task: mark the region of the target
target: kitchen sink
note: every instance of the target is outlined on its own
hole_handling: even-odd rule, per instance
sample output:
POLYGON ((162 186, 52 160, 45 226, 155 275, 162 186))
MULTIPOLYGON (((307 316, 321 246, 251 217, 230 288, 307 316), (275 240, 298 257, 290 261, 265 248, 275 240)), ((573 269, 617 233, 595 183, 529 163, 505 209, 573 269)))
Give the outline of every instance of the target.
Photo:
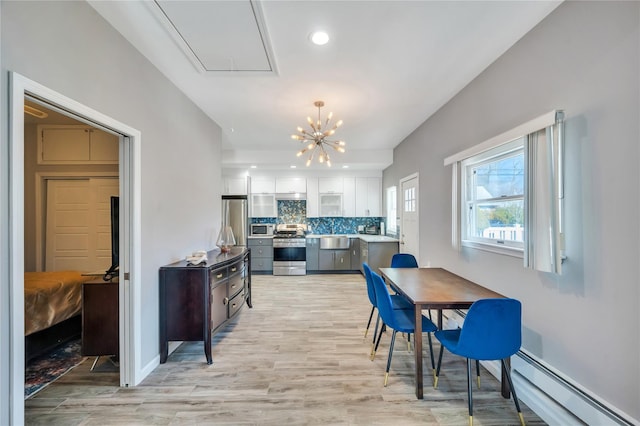
POLYGON ((349 249, 349 238, 346 236, 324 236, 320 238, 320 249, 349 249))

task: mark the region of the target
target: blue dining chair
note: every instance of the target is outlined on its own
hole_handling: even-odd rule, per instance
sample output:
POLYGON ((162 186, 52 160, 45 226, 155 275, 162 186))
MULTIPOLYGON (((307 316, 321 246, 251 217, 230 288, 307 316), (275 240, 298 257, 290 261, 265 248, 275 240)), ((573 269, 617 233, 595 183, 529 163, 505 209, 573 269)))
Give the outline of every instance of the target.
MULTIPOLYGON (((409 310, 403 309, 393 309, 392 296, 389 292, 386 285, 381 276, 372 271, 371 274, 376 296, 377 305, 380 317, 386 326, 393 330, 390 345, 385 375, 384 386, 387 385, 395 340, 396 332, 411 334, 415 332, 414 315, 414 309, 409 310)), ((431 333, 436 331, 437 327, 427 318, 422 315, 422 331, 428 333, 429 348, 431 357, 432 369, 434 368, 434 360, 431 336, 431 333)), ((382 333, 380 333, 377 340, 376 347, 378 346, 382 333)), ((415 350, 421 350, 421 348, 415 348, 415 350)))
POLYGON ((418 263, 414 256, 410 254, 406 253, 397 253, 392 256, 391 264, 390 268, 419 268, 418 263))
POLYGON ((441 346, 434 381, 434 388, 437 387, 443 353, 444 348, 457 355, 467 358, 468 401, 469 413, 469 425, 473 425, 473 410, 471 376, 471 360, 500 360, 511 390, 521 424, 524 425, 524 420, 509 371, 506 367, 505 360, 517 352, 521 346, 521 304, 518 300, 506 298, 486 299, 479 300, 472 304, 467 313, 462 328, 454 330, 439 330, 435 332, 436 338, 441 342, 441 346))
MULTIPOLYGON (((363 263, 363 268, 365 272, 365 277, 367 288, 367 293, 372 307, 366 328, 364 338, 366 339, 373 315, 377 307, 376 296, 371 275, 373 272, 367 263, 363 263)), ((393 295, 391 298, 393 306, 393 309, 409 309, 413 313, 413 305, 405 297, 398 295, 393 295)), ((375 356, 374 346, 380 320, 379 313, 376 320, 370 355, 372 361, 375 356)))

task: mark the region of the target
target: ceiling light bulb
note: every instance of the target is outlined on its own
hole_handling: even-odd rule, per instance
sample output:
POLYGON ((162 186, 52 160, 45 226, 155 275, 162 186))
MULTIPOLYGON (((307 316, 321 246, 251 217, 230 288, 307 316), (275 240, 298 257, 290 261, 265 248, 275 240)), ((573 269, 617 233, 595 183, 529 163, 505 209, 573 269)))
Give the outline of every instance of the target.
POLYGON ((327 33, 323 31, 317 31, 311 34, 311 40, 314 44, 319 45, 324 45, 328 43, 329 39, 329 37, 327 33))
POLYGON ((306 162, 306 166, 309 167, 311 163, 311 158, 309 158, 306 162))

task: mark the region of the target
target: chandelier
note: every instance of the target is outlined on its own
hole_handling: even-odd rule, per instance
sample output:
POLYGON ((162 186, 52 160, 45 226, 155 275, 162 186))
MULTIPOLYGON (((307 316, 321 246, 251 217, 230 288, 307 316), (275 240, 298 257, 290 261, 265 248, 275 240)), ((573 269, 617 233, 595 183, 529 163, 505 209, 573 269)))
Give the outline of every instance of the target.
POLYGON ((297 127, 298 134, 293 134, 291 138, 308 145, 297 153, 298 157, 302 156, 305 152, 309 151, 309 156, 306 162, 306 166, 309 166, 316 155, 319 163, 325 163, 331 168, 331 162, 330 157, 327 152, 327 148, 330 147, 341 153, 345 152, 345 142, 341 140, 335 140, 327 139, 335 133, 336 129, 342 125, 343 121, 339 120, 330 128, 330 124, 332 117, 332 112, 330 112, 323 125, 321 118, 320 110, 324 105, 324 101, 317 101, 313 103, 318 109, 318 117, 316 122, 310 117, 306 117, 312 131, 303 129, 302 127, 297 127))

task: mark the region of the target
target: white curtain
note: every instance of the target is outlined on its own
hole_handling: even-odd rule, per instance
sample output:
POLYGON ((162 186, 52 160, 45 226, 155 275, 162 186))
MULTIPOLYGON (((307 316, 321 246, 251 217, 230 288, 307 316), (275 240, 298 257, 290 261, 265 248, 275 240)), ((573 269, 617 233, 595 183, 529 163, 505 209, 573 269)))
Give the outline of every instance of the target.
POLYGON ((562 212, 564 195, 563 190, 562 143, 563 123, 563 112, 558 112, 555 124, 528 135, 525 151, 525 157, 527 168, 526 176, 525 207, 525 229, 527 233, 525 238, 524 261, 524 266, 539 271, 561 274, 564 254, 564 241, 562 217, 562 212))

